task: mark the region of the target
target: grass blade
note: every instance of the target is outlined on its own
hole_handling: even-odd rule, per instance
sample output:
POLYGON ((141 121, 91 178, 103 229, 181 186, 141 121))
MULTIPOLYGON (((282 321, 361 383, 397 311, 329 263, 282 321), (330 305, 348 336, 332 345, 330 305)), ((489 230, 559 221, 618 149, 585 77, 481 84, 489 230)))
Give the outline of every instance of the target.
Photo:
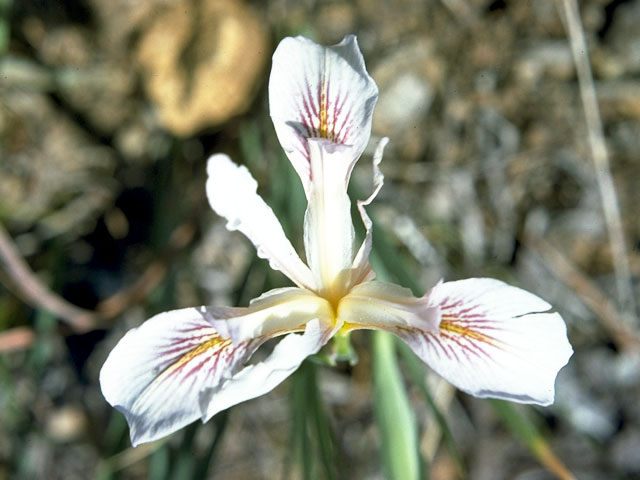
MULTIPOLYGON (((307 373, 305 368, 302 367, 293 374, 291 381, 291 397, 293 414, 292 417, 292 424, 291 449, 302 470, 301 478, 305 480, 310 480, 314 478, 313 455, 308 429, 307 420, 307 373)), ((290 476, 290 463, 285 470, 285 478, 290 476)))
POLYGON ((420 478, 420 459, 418 445, 417 429, 413 411, 409 402, 397 362, 394 341, 392 336, 385 332, 378 331, 373 334, 373 346, 374 403, 376 419, 381 439, 383 465, 387 478, 394 480, 411 480, 420 478))
POLYGON ((466 478, 466 468, 462 456, 458 450, 457 445, 446 420, 435 401, 425 380, 425 369, 426 367, 422 361, 416 357, 412 350, 404 342, 396 341, 397 347, 401 356, 408 375, 412 382, 418 387, 431 411, 444 439, 445 444, 451 455, 462 478, 466 478))
POLYGON ((304 367, 307 372, 308 411, 312 432, 312 437, 316 439, 320 458, 326 477, 331 480, 337 478, 336 471, 340 471, 341 464, 336 447, 330 423, 322 403, 322 399, 317 382, 317 366, 311 362, 305 362, 304 367))
POLYGON ((574 476, 559 458, 555 455, 550 446, 534 423, 516 408, 513 404, 500 400, 492 400, 488 402, 493 406, 494 410, 514 436, 525 445, 538 460, 558 478, 562 480, 575 480, 574 476))

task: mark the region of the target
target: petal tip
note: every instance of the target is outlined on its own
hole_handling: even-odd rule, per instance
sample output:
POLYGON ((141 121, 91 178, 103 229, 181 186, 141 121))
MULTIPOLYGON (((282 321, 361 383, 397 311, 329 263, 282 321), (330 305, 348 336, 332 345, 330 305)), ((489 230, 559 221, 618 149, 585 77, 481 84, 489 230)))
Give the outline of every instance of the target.
POLYGON ((232 163, 232 162, 229 156, 223 153, 215 153, 210 156, 207 161, 207 165, 206 170, 209 177, 213 176, 223 165, 232 163))

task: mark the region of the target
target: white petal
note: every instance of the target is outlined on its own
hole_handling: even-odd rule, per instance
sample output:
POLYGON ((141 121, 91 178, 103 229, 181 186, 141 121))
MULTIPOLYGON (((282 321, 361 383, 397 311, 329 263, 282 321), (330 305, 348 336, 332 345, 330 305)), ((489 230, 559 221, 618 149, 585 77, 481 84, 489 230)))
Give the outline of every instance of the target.
POLYGON ((371 268, 369 261, 369 257, 372 245, 372 233, 373 223, 366 211, 365 207, 371 204, 384 184, 384 176, 379 167, 383 157, 384 150, 389 140, 387 137, 383 137, 378 143, 375 150, 372 163, 373 167, 373 191, 367 199, 363 200, 358 200, 357 205, 363 223, 365 227, 365 238, 353 262, 353 284, 357 284, 374 278, 375 274, 371 268))
POLYGON ((546 405, 553 403, 555 379, 559 371, 568 361, 573 351, 567 339, 566 327, 559 313, 547 313, 552 308, 547 302, 528 292, 493 279, 470 279, 437 284, 426 296, 431 307, 440 307, 441 321, 437 333, 408 331, 400 335, 411 347, 419 357, 444 378, 459 388, 475 396, 500 398, 519 402, 546 405))
POLYGON ((228 230, 240 230, 255 246, 259 257, 268 259, 271 267, 282 272, 300 287, 314 289, 314 281, 310 270, 302 261, 284 233, 281 225, 272 210, 257 193, 257 184, 245 167, 236 165, 225 154, 216 154, 209 158, 207 166, 208 178, 206 188, 209 201, 214 211, 228 220, 227 226, 228 230))
POLYGON ((305 249, 308 263, 316 278, 316 282, 323 294, 341 288, 337 283, 342 274, 350 269, 353 261, 353 246, 355 236, 351 216, 351 205, 347 190, 349 153, 353 147, 337 144, 325 139, 308 139, 310 155, 312 179, 310 189, 308 206, 305 217, 304 232, 305 249))
POLYGON ((340 321, 344 323, 343 330, 364 329, 382 329, 401 336, 406 331, 415 332, 434 333, 438 331, 440 319, 440 311, 438 307, 429 307, 427 299, 415 297, 410 290, 394 284, 376 281, 371 281, 354 286, 348 295, 343 298, 339 303, 337 315, 340 321))
POLYGON ((316 319, 307 323, 305 331, 303 335, 293 333, 288 335, 278 343, 271 354, 266 360, 255 365, 248 366, 219 387, 208 389, 201 393, 200 400, 204 412, 203 421, 206 421, 219 412, 242 401, 248 400, 264 394, 272 390, 294 372, 307 357, 316 353, 322 348, 337 330, 339 326, 329 329, 316 319))
POLYGON ((251 355, 262 341, 249 341, 236 345, 220 337, 200 311, 193 308, 159 314, 126 334, 111 352, 100 372, 100 382, 103 395, 108 402, 125 415, 130 427, 131 440, 134 446, 161 438, 202 417, 202 413, 198 400, 198 393, 208 386, 220 384, 226 377, 230 377, 251 355))
POLYGON ((159 314, 126 334, 109 355, 100 373, 101 388, 106 400, 125 415, 130 427, 131 440, 134 445, 155 440, 171 433, 199 418, 208 418, 216 411, 265 393, 279 383, 300 364, 306 356, 317 351, 340 325, 333 324, 330 309, 326 301, 298 288, 272 292, 267 298, 260 299, 247 309, 206 307, 185 309, 159 314), (305 335, 288 335, 274 353, 273 358, 257 366, 242 367, 257 348, 269 338, 305 329, 308 323, 305 335), (249 332, 257 333, 255 337, 236 341, 232 338, 226 338, 219 325, 226 326, 226 334, 245 335, 249 332), (243 328, 235 328, 241 323, 233 323, 235 318, 248 324, 243 328), (229 325, 212 315, 222 314, 229 325), (248 388, 248 377, 254 383, 248 388), (265 324, 257 326, 259 320, 265 324))
POLYGON ((306 139, 315 137, 326 138, 336 143, 354 146, 347 161, 350 165, 349 172, 369 141, 373 109, 377 100, 378 90, 372 78, 368 75, 355 36, 349 35, 344 38, 341 43, 330 47, 321 46, 304 37, 286 38, 281 41, 273 56, 273 65, 269 83, 270 113, 280 142, 301 179, 308 195, 310 178, 309 151, 306 139))

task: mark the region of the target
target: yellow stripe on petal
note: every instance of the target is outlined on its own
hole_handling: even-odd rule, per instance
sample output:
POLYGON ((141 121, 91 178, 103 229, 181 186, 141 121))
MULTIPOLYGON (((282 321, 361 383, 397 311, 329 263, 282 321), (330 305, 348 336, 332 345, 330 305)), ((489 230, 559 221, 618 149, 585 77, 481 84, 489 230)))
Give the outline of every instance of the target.
POLYGON ((171 364, 157 377, 156 381, 161 381, 166 377, 173 375, 193 361, 199 359, 214 357, 218 355, 222 355, 224 350, 229 348, 233 345, 230 339, 224 339, 216 335, 210 335, 208 339, 199 344, 194 348, 181 356, 175 362, 171 364))
POLYGON ((481 342, 496 347, 500 347, 501 343, 495 338, 489 335, 476 330, 460 321, 461 319, 457 317, 443 314, 441 318, 440 326, 439 327, 441 335, 457 335, 466 338, 466 339, 481 342))
POLYGON ((329 132, 327 118, 328 120, 328 107, 327 90, 328 86, 326 83, 325 75, 323 75, 322 85, 320 95, 319 123, 318 134, 319 137, 329 139, 334 142, 335 136, 333 131, 329 132))

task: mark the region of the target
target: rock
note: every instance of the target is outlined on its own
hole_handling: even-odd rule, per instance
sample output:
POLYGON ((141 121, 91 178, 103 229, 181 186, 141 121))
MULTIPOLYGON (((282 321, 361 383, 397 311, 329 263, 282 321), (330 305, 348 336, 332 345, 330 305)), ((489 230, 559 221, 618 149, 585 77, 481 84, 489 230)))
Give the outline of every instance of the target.
POLYGON ((331 3, 320 6, 317 20, 319 27, 319 32, 331 42, 338 42, 346 35, 356 31, 355 23, 356 11, 353 5, 342 3, 331 3))
POLYGON ((81 29, 74 26, 65 26, 49 31, 44 31, 41 41, 37 45, 40 59, 48 66, 87 65, 91 56, 91 49, 92 47, 90 33, 85 29, 81 29))
POLYGON ((65 406, 51 413, 47 421, 46 429, 49 436, 58 442, 68 442, 76 439, 86 431, 87 427, 87 419, 81 409, 71 406, 65 406))
POLYGON ((594 57, 594 69, 596 74, 601 74, 611 78, 616 78, 625 75, 637 75, 640 71, 640 32, 638 28, 638 22, 640 22, 640 2, 619 2, 614 11, 604 37, 604 44, 599 56, 594 57))
POLYGON ((112 198, 115 187, 112 174, 116 162, 111 150, 96 143, 66 116, 60 113, 45 95, 10 88, 0 92, 0 187, 0 219, 29 226, 37 222, 42 235, 48 238, 64 233, 71 233, 75 236, 82 235, 112 198))
POLYGON ((187 136, 205 128, 218 125, 247 109, 253 97, 257 79, 263 69, 267 53, 266 34, 264 27, 252 10, 237 0, 208 0, 192 4, 185 1, 173 2, 154 18, 149 28, 143 32, 136 54, 136 60, 143 73, 144 86, 149 96, 157 108, 161 123, 175 135, 187 136))
POLYGON ((416 37, 399 46, 389 55, 381 60, 371 73, 379 86, 380 94, 373 121, 373 131, 381 135, 393 137, 391 149, 400 148, 404 156, 416 159, 423 151, 426 138, 421 133, 424 129, 425 118, 443 76, 443 70, 441 62, 435 54, 431 40, 425 37, 416 37))
POLYGON ((386 127, 390 128, 398 129, 410 127, 414 124, 419 121, 422 116, 427 111, 432 99, 432 91, 430 85, 423 79, 413 73, 409 72, 394 79, 392 83, 381 93, 378 105, 378 113, 379 123, 384 123, 386 127))
POLYGON ((608 117, 621 116, 627 118, 640 119, 640 82, 632 79, 624 80, 609 81, 602 83, 596 85, 598 98, 602 111, 602 115, 608 117))
POLYGON ((85 67, 67 66, 56 71, 56 85, 60 94, 76 111, 81 112, 101 134, 111 134, 121 126, 130 117, 134 116, 134 108, 137 104, 132 99, 135 87, 135 77, 133 73, 127 66, 125 62, 95 61, 85 67))
POLYGON ((536 85, 544 75, 554 79, 563 80, 569 80, 574 74, 574 64, 569 44, 567 40, 557 41, 553 40, 533 46, 526 51, 519 62, 516 65, 516 72, 519 78, 531 84, 536 85))
POLYGON ((640 473, 640 457, 638 453, 640 450, 640 432, 634 429, 628 429, 616 437, 612 449, 612 460, 616 467, 625 472, 631 474, 636 474, 640 473))

